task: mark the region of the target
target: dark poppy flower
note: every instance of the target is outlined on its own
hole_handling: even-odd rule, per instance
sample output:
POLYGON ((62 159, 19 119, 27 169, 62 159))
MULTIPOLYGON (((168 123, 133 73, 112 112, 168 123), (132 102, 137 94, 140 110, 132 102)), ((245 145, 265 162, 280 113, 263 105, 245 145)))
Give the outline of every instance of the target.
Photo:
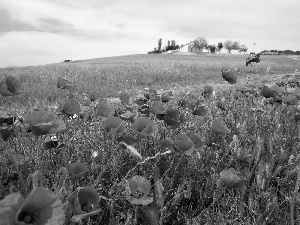
POLYGON ((87 166, 83 163, 77 162, 72 162, 74 163, 69 163, 67 167, 71 181, 72 180, 80 179, 88 170, 87 166))
POLYGON ((226 125, 223 119, 219 118, 218 118, 214 119, 214 120, 212 124, 212 128, 215 133, 220 135, 224 135, 231 134, 231 132, 226 125))
POLYGON ((140 137, 144 138, 149 137, 153 137, 156 135, 157 131, 157 126, 155 123, 155 122, 148 118, 143 118, 143 117, 141 118, 137 118, 135 122, 132 125, 134 132, 140 136, 140 137))
POLYGON ((145 98, 140 98, 138 99, 134 102, 140 106, 145 105, 143 104, 147 104, 148 100, 145 98))
POLYGON ((202 96, 205 98, 210 98, 212 95, 214 90, 213 89, 211 86, 206 85, 205 87, 204 85, 204 91, 203 89, 202 96))
POLYGON ((78 191, 78 199, 81 206, 81 209, 86 212, 90 211, 92 209, 97 207, 99 203, 100 199, 100 198, 97 192, 93 187, 89 186, 86 186, 82 188, 78 191))
POLYGON ((30 114, 28 115, 26 119, 29 125, 30 130, 32 131, 34 135, 42 135, 54 133, 64 132, 66 129, 66 124, 61 120, 56 118, 56 115, 50 112, 40 110, 42 111, 34 111, 30 114))
POLYGON ((13 193, 7 196, 0 201, 0 210, 1 224, 36 224, 43 225, 52 224, 63 225, 65 221, 65 216, 61 201, 58 195, 51 191, 45 188, 37 188, 32 190, 25 200, 20 193, 13 193))
POLYGON ((21 94, 23 90, 21 82, 14 77, 12 76, 8 76, 4 78, 0 81, 0 94, 4 96, 12 96, 19 95, 21 94))
POLYGON ((208 112, 207 108, 205 107, 207 106, 197 104, 192 112, 193 115, 201 116, 205 116, 208 112))
POLYGON ((127 181, 126 186, 126 199, 132 204, 137 204, 146 205, 150 204, 153 200, 153 197, 148 196, 150 192, 151 188, 151 184, 148 180, 141 176, 133 176, 127 181))
POLYGON ((236 84, 237 82, 237 76, 235 72, 233 70, 230 69, 222 71, 222 76, 225 80, 231 84, 236 84))
POLYGON ((157 101, 153 101, 151 104, 151 112, 156 115, 161 114, 165 114, 166 110, 166 109, 165 105, 161 102, 157 101))
POLYGON ((262 96, 266 98, 270 98, 278 96, 278 93, 274 90, 270 88, 269 87, 264 85, 264 86, 259 89, 261 89, 260 94, 262 96))
MULTIPOLYGON (((0 117, 0 126, 2 126, 4 124, 9 125, 9 126, 14 124, 15 122, 19 120, 19 118, 14 116, 4 116, 0 117)), ((22 122, 21 120, 20 122, 22 122)))
POLYGON ((67 115, 68 116, 78 115, 81 109, 79 102, 74 99, 68 98, 67 98, 64 103, 63 108, 61 112, 67 115))
POLYGON ((11 127, 0 127, 0 134, 1 138, 5 141, 8 140, 9 136, 10 138, 13 133, 13 131, 11 127))
POLYGON ((108 117, 111 115, 113 111, 110 106, 109 106, 105 100, 99 100, 98 103, 98 107, 97 105, 98 112, 101 116, 108 117))
POLYGON ((104 130, 109 133, 112 134, 120 134, 124 133, 125 129, 125 125, 122 119, 118 117, 109 117, 105 120, 104 125, 104 130))
POLYGON ((187 136, 183 134, 179 134, 174 137, 173 144, 174 144, 173 147, 176 152, 180 152, 185 154, 187 155, 191 155, 191 154, 194 150, 194 144, 191 139, 187 136))
POLYGON ((180 125, 184 120, 184 115, 179 112, 178 110, 174 109, 168 109, 166 112, 165 121, 167 125, 174 129, 175 128, 179 127, 180 125))
POLYGON ((240 93, 242 92, 237 91, 233 91, 233 96, 235 100, 237 100, 243 97, 244 96, 240 93))
POLYGON ((227 188, 241 188, 244 184, 245 183, 244 179, 242 179, 234 169, 230 169, 228 170, 224 170, 220 172, 220 177, 217 182, 218 187, 220 187, 224 186, 227 188))
POLYGON ((144 92, 144 97, 147 99, 153 100, 156 99, 157 93, 158 95, 157 90, 153 89, 150 88, 145 94, 144 92))
POLYGON ((76 89, 75 88, 67 79, 60 77, 58 77, 57 82, 57 87, 61 89, 72 90, 76 89))
POLYGON ((161 101, 164 103, 166 103, 170 101, 172 95, 172 91, 168 91, 170 92, 163 93, 161 96, 161 101))
POLYGON ((148 104, 145 104, 143 105, 138 108, 138 112, 143 116, 149 116, 150 114, 150 108, 148 104))
POLYGON ((47 140, 44 144, 45 149, 49 150, 52 149, 57 149, 61 148, 65 146, 65 144, 60 142, 58 139, 50 139, 52 140, 47 140))

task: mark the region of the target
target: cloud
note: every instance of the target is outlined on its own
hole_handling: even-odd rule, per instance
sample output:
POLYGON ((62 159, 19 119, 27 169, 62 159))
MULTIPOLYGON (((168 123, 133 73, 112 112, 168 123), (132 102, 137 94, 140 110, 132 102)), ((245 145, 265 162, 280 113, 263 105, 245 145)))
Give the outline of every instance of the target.
MULTIPOLYGON (((206 37, 209 43, 212 44, 229 39, 236 40, 251 47, 255 41, 257 50, 272 49, 283 49, 300 50, 300 32, 298 28, 300 21, 298 11, 300 4, 299 0, 253 0, 249 3, 245 1, 233 0, 217 0, 207 1, 189 0, 184 2, 180 0, 147 0, 143 1, 137 0, 116 0, 112 1, 106 0, 90 0, 85 2, 78 0, 32 0, 20 1, 0 0, 0 43, 6 50, 8 46, 18 46, 13 52, 23 54, 26 50, 28 55, 35 56, 37 44, 40 52, 45 52, 45 58, 50 57, 47 62, 63 58, 59 56, 67 57, 72 48, 77 48, 76 57, 93 57, 95 52, 99 51, 98 57, 105 56, 127 54, 146 53, 156 47, 158 38, 163 38, 163 46, 167 44, 167 40, 176 40, 177 44, 184 44, 197 37, 202 36, 206 37), (111 51, 104 51, 107 47, 111 51), (92 52, 90 55, 85 52, 92 52)), ((4 52, 0 53, 6 58, 4 52)))

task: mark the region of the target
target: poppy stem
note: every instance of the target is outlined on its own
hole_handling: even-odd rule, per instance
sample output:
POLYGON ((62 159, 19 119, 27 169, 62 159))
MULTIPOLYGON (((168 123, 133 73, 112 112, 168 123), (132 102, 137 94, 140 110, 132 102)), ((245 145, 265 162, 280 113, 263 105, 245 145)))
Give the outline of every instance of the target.
POLYGON ((294 190, 292 193, 292 196, 290 202, 290 224, 293 225, 294 225, 294 203, 296 198, 296 194, 297 195, 300 183, 300 164, 298 165, 297 174, 297 178, 294 190))

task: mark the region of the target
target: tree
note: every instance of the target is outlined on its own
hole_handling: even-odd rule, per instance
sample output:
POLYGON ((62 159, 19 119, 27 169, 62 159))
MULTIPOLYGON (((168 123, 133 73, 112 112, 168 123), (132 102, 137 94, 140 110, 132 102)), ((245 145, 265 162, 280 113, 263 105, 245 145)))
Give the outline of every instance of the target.
POLYGON ((218 42, 218 48, 219 54, 220 52, 223 47, 223 45, 221 41, 219 44, 218 42))
POLYGON ((228 40, 224 42, 224 46, 228 51, 230 54, 232 50, 239 50, 240 48, 239 42, 237 41, 233 41, 229 39, 228 40))
POLYGON ((160 52, 162 43, 162 38, 161 37, 158 41, 158 49, 160 52))
POLYGON ((211 53, 215 53, 216 49, 216 46, 214 45, 208 45, 207 48, 211 53))
POLYGON ((248 48, 246 45, 241 45, 239 51, 240 52, 244 52, 244 54, 247 52, 248 48))
POLYGON ((176 41, 175 40, 171 40, 171 45, 174 49, 176 45, 176 41))
POLYGON ((201 37, 201 36, 197 38, 193 41, 192 42, 192 47, 194 47, 198 49, 202 49, 207 47, 208 43, 205 37, 201 37))

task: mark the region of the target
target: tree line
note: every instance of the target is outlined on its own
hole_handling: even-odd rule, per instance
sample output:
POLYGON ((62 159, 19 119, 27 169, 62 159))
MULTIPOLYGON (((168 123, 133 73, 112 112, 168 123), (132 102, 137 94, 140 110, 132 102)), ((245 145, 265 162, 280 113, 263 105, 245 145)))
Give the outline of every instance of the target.
POLYGON ((244 52, 244 54, 248 51, 248 47, 246 45, 242 45, 237 41, 233 41, 229 39, 227 40, 223 43, 221 42, 215 45, 209 44, 208 43, 207 39, 201 36, 197 38, 193 40, 188 43, 180 45, 181 46, 177 45, 175 40, 168 41, 166 46, 162 48, 162 39, 161 37, 158 41, 158 46, 154 48, 154 50, 148 52, 148 54, 155 53, 162 53, 166 52, 170 50, 176 50, 184 46, 189 45, 194 48, 199 49, 206 49, 210 51, 212 53, 220 52, 223 47, 228 50, 229 54, 233 50, 239 50, 239 52, 244 52))

